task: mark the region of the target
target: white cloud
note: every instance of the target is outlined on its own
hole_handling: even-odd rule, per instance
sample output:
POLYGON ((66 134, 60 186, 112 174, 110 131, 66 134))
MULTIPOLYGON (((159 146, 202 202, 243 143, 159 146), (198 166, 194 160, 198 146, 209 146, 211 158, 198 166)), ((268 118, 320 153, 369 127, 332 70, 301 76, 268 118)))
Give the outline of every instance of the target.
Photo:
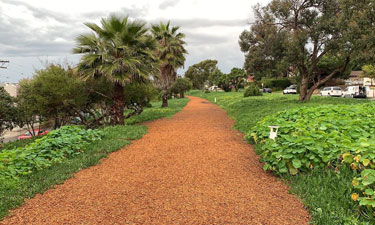
MULTIPOLYGON (((0 70, 0 81, 10 81, 15 82, 24 77, 31 76, 34 70, 44 66, 39 60, 47 58, 51 61, 62 61, 67 60, 76 63, 79 57, 70 53, 75 44, 75 39, 79 34, 90 32, 82 23, 87 22, 99 22, 100 18, 105 17, 112 13, 126 15, 152 23, 157 23, 170 20, 173 25, 179 25, 182 32, 186 34, 187 48, 189 52, 185 66, 185 70, 191 65, 208 58, 217 59, 219 63, 219 68, 227 72, 234 66, 241 67, 243 63, 243 56, 238 46, 238 35, 250 25, 246 23, 252 19, 252 6, 256 4, 257 0, 237 0, 228 1, 220 0, 207 0, 203 1, 193 0, 129 0, 125 1, 109 0, 104 1, 74 0, 55 1, 45 0, 0 0, 0 59, 7 59, 11 61, 8 70, 0 70)), ((258 0, 263 5, 271 0, 258 0)))

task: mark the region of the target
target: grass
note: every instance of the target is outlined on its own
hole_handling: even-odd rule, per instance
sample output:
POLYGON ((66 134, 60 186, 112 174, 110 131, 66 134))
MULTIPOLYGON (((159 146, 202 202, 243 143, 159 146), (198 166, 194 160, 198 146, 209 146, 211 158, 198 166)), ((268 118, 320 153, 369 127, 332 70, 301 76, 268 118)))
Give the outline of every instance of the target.
POLYGON ((190 100, 186 98, 182 98, 184 99, 172 99, 168 100, 169 107, 167 108, 160 108, 161 104, 162 104, 161 101, 157 102, 153 102, 151 108, 145 108, 145 110, 139 115, 134 117, 130 117, 130 118, 126 120, 126 125, 131 125, 143 122, 150 121, 165 117, 170 117, 181 110, 187 103, 190 100))
MULTIPOLYGON (((58 184, 62 183, 67 179, 73 177, 75 173, 81 170, 98 164, 102 158, 107 157, 109 153, 116 151, 131 143, 131 141, 142 137, 147 131, 147 127, 136 124, 142 122, 171 116, 182 109, 187 103, 189 99, 175 99, 170 101, 169 109, 160 108, 161 103, 157 102, 153 104, 153 107, 145 109, 144 113, 128 120, 126 126, 116 126, 103 128, 104 132, 104 136, 101 141, 93 143, 82 153, 71 159, 67 159, 61 163, 47 169, 35 172, 28 176, 22 177, 20 184, 14 188, 6 190, 0 190, 0 220, 5 217, 10 209, 16 208, 23 204, 25 198, 32 198, 38 193, 42 193, 58 184)), ((31 141, 17 141, 6 145, 3 147, 22 147, 31 141)))
POLYGON ((32 137, 28 139, 25 139, 13 141, 1 144, 0 145, 0 153, 2 149, 12 149, 20 147, 23 147, 39 138, 43 136, 35 136, 37 137, 32 137))
MULTIPOLYGON (((360 214, 357 204, 351 200, 350 195, 352 192, 352 183, 353 174, 349 168, 343 167, 336 171, 328 169, 314 170, 310 173, 301 174, 294 176, 286 176, 282 177, 286 184, 290 185, 290 192, 299 196, 309 211, 312 223, 321 225, 342 224, 348 225, 355 224, 374 224, 372 219, 367 215, 360 214)), ((190 94, 196 96, 204 98, 214 103, 216 97, 216 104, 225 109, 229 117, 235 120, 235 124, 234 128, 244 133, 249 132, 254 125, 266 116, 280 111, 298 107, 309 106, 315 106, 325 104, 358 104, 369 101, 360 99, 350 99, 327 97, 313 96, 310 102, 304 103, 299 103, 297 95, 282 95, 281 93, 265 94, 264 96, 243 98, 243 92, 233 92, 229 93, 219 92, 204 93, 200 91, 191 91, 190 94)), ((255 145, 255 151, 259 152, 259 145, 255 145)))

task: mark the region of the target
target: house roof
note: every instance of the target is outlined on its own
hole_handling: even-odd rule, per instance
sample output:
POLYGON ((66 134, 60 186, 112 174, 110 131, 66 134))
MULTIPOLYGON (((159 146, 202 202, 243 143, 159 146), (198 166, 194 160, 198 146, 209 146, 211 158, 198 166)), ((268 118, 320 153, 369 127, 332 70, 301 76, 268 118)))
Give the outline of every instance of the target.
POLYGON ((350 75, 348 76, 351 78, 359 77, 363 76, 363 71, 352 71, 350 75))

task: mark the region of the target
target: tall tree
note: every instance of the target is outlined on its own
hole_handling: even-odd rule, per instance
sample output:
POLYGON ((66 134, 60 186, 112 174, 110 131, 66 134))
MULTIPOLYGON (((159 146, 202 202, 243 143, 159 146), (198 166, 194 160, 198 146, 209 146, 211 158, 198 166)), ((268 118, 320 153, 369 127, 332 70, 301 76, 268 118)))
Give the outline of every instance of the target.
POLYGON ((210 75, 217 69, 217 65, 218 61, 216 60, 207 59, 191 66, 188 69, 185 73, 185 77, 189 78, 192 81, 193 85, 193 89, 202 89, 204 85, 204 83, 208 80, 210 75))
POLYGON ((234 67, 235 68, 232 68, 230 73, 228 74, 231 85, 235 88, 236 92, 238 91, 241 85, 245 82, 246 74, 245 70, 243 69, 238 68, 234 67))
POLYGON ((148 79, 151 73, 155 71, 156 63, 154 52, 156 45, 154 38, 147 34, 148 30, 142 22, 136 21, 132 21, 127 17, 118 17, 113 15, 108 18, 101 20, 101 27, 93 23, 84 24, 91 29, 92 33, 79 36, 77 39, 77 46, 72 52, 83 55, 78 66, 78 73, 85 79, 92 77, 97 77, 102 76, 112 82, 114 90, 112 112, 113 124, 124 125, 124 113, 125 101, 124 90, 125 84, 133 79, 148 79))
POLYGON ((224 74, 221 70, 216 67, 216 68, 213 72, 209 74, 208 79, 210 83, 210 85, 217 85, 215 86, 219 85, 221 77, 225 75, 224 74))
POLYGON ((0 86, 0 144, 2 141, 1 137, 4 131, 8 129, 12 129, 14 125, 16 112, 15 109, 14 104, 14 100, 4 88, 5 87, 0 86))
POLYGON ((181 95, 180 96, 180 98, 184 98, 184 93, 192 88, 192 84, 190 80, 186 78, 179 77, 173 85, 171 89, 172 93, 181 95))
POLYGON ((359 2, 352 0, 340 1, 342 0, 274 0, 265 7, 258 6, 254 8, 256 17, 256 21, 250 31, 245 31, 240 37, 240 44, 242 49, 246 54, 246 61, 251 62, 260 59, 260 61, 265 59, 273 63, 282 62, 288 68, 294 68, 298 71, 297 75, 300 82, 300 101, 309 101, 314 90, 325 84, 329 80, 345 73, 351 65, 350 63, 363 53, 367 52, 367 56, 374 55, 372 50, 374 46, 373 33, 374 35, 374 7, 373 0, 364 0, 359 2), (328 74, 319 72, 319 63, 326 56, 335 59, 336 62, 328 74), (276 46, 280 51, 270 51, 266 54, 260 54, 260 57, 251 53, 259 51, 258 46, 264 46, 265 41, 272 42, 271 46, 276 46))
POLYGON ((161 23, 158 25, 153 25, 151 31, 158 44, 156 50, 156 56, 158 57, 160 65, 160 75, 156 78, 155 82, 162 90, 162 107, 168 107, 168 91, 176 80, 177 76, 177 69, 183 67, 185 62, 185 55, 187 52, 184 46, 186 41, 182 40, 186 37, 183 33, 178 32, 179 28, 178 26, 171 27, 169 22, 165 23, 167 24, 161 23))

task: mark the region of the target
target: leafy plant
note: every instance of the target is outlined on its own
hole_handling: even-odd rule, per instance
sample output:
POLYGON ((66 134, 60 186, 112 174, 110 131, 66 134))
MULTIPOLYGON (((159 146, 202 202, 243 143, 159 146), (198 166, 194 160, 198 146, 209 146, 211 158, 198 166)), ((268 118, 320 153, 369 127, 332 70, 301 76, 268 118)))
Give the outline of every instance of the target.
POLYGON ((321 168, 338 165, 340 157, 343 153, 347 152, 352 153, 365 151, 367 156, 375 159, 375 154, 368 151, 375 146, 375 123, 374 119, 375 113, 375 104, 370 103, 358 105, 344 105, 309 107, 304 107, 280 112, 267 117, 256 125, 251 132, 247 133, 247 138, 254 143, 262 143, 262 148, 260 152, 262 162, 265 162, 264 169, 282 173, 296 174, 300 171, 306 171, 316 168, 321 168), (280 126, 276 142, 268 138, 269 134, 268 126, 275 125, 280 126))
POLYGON ((0 180, 11 180, 12 182, 0 182, 0 188, 10 188, 6 187, 11 183, 13 185, 17 181, 20 176, 28 175, 37 170, 42 170, 62 161, 63 159, 73 157, 84 151, 88 143, 101 139, 103 132, 98 130, 86 130, 77 126, 66 126, 56 130, 52 131, 45 136, 34 141, 24 147, 2 150, 0 153, 0 180))
POLYGON ((244 93, 244 97, 255 96, 262 96, 263 94, 259 89, 258 87, 254 85, 250 85, 245 91, 244 93))

